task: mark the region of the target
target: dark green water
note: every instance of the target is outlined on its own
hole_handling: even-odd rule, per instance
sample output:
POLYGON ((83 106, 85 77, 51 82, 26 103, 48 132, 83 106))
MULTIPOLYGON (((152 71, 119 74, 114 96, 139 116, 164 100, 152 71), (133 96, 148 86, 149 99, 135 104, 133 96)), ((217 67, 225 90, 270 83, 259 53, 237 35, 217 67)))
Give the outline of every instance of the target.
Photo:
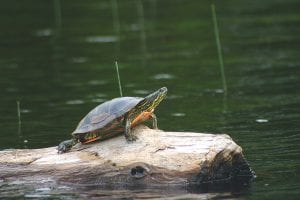
POLYGON ((125 1, 109 0, 96 1, 60 0, 47 1, 29 0, 25 1, 9 0, 2 2, 0 9, 0 98, 0 149, 15 148, 40 148, 54 146, 68 137, 82 117, 91 109, 103 101, 119 96, 119 92, 114 62, 118 61, 124 96, 142 96, 163 86, 167 86, 169 90, 168 98, 157 108, 159 127, 164 130, 227 133, 243 148, 246 156, 257 177, 250 187, 243 191, 230 190, 198 191, 194 192, 181 190, 104 190, 97 188, 75 188, 68 187, 31 189, 23 188, 21 184, 11 185, 0 182, 0 197, 49 199, 116 198, 164 198, 185 195, 184 199, 195 198, 199 199, 216 198, 247 199, 297 199, 300 194, 300 59, 300 2, 295 0, 271 0, 242 2, 235 0, 216 2, 216 8, 221 38, 228 92, 226 98, 224 95, 211 14, 211 1, 203 2, 192 0, 181 1, 177 0, 158 1, 154 0, 129 0, 125 1), (22 127, 18 128, 17 101, 20 101, 22 127))

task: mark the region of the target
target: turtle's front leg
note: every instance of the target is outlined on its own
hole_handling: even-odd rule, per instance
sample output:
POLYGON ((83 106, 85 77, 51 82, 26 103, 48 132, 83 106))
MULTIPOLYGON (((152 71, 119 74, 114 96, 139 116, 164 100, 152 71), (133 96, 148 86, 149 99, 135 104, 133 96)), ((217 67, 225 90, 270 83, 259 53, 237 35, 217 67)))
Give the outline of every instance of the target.
POLYGON ((71 140, 67 140, 60 143, 57 148, 58 152, 58 154, 60 154, 64 153, 68 151, 77 143, 79 143, 74 139, 69 139, 71 140))
POLYGON ((131 127, 131 122, 130 118, 126 117, 125 122, 125 137, 127 141, 128 142, 132 142, 136 140, 137 138, 136 136, 132 134, 131 127))
POLYGON ((152 128, 154 129, 158 129, 157 120, 157 118, 155 114, 153 113, 151 114, 152 124, 152 128))

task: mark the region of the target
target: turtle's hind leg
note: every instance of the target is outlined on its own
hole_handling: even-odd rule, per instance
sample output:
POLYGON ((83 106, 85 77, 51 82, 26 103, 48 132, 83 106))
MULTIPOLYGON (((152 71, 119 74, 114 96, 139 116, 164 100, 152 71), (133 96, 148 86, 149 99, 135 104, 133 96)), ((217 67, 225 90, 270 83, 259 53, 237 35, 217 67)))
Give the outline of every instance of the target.
POLYGON ((128 142, 132 142, 136 140, 137 140, 137 136, 133 135, 131 130, 131 126, 132 124, 129 118, 124 119, 126 120, 125 123, 125 137, 127 141, 128 142))
POLYGON ((57 148, 58 152, 58 154, 61 154, 66 152, 70 150, 77 142, 75 139, 69 139, 71 140, 67 140, 60 143, 57 148))

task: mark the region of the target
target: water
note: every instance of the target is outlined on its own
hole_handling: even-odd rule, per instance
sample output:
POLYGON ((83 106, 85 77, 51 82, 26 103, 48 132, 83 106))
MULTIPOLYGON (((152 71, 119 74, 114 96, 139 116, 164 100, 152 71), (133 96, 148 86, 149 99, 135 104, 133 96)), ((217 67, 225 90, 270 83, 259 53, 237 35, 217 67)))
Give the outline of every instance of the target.
POLYGON ((66 139, 86 113, 101 102, 119 96, 119 90, 114 61, 118 61, 123 92, 124 96, 143 96, 163 86, 167 86, 169 90, 168 98, 158 107, 157 112, 160 128, 164 130, 227 133, 244 149, 245 155, 258 176, 247 190, 240 190, 235 187, 206 189, 194 191, 169 189, 100 188, 83 186, 82 187, 41 185, 41 188, 25 187, 17 183, 10 185, 0 181, 1 197, 37 199, 112 198, 174 198, 180 196, 184 199, 230 198, 235 199, 296 199, 300 194, 300 136, 299 132, 300 112, 300 70, 299 66, 300 4, 295 0, 280 1, 242 2, 234 0, 216 3, 216 8, 222 45, 228 94, 224 95, 214 35, 210 3, 193 0, 185 1, 163 1, 149 0, 119 1, 115 0, 63 1, 21 1, 12 0, 2 2, 0 9, 0 71, 0 114, 0 149, 15 148, 39 148, 53 146, 66 139), (17 101, 20 101, 21 126, 18 125, 17 101))

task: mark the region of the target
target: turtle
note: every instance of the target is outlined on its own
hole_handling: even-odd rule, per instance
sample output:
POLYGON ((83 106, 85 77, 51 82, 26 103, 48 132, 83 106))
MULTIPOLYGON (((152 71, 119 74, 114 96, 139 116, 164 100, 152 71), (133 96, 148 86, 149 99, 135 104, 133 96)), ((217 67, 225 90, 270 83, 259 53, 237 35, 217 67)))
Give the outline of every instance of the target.
POLYGON ((152 128, 157 130, 157 118, 153 111, 166 96, 168 89, 163 87, 143 98, 139 97, 119 97, 105 102, 97 106, 88 113, 79 123, 76 129, 72 133, 72 139, 61 142, 57 148, 59 154, 67 152, 77 143, 86 144, 96 141, 110 138, 123 132, 127 141, 132 142, 138 138, 134 135, 133 136, 131 129, 137 125, 148 120, 152 120, 152 128))

